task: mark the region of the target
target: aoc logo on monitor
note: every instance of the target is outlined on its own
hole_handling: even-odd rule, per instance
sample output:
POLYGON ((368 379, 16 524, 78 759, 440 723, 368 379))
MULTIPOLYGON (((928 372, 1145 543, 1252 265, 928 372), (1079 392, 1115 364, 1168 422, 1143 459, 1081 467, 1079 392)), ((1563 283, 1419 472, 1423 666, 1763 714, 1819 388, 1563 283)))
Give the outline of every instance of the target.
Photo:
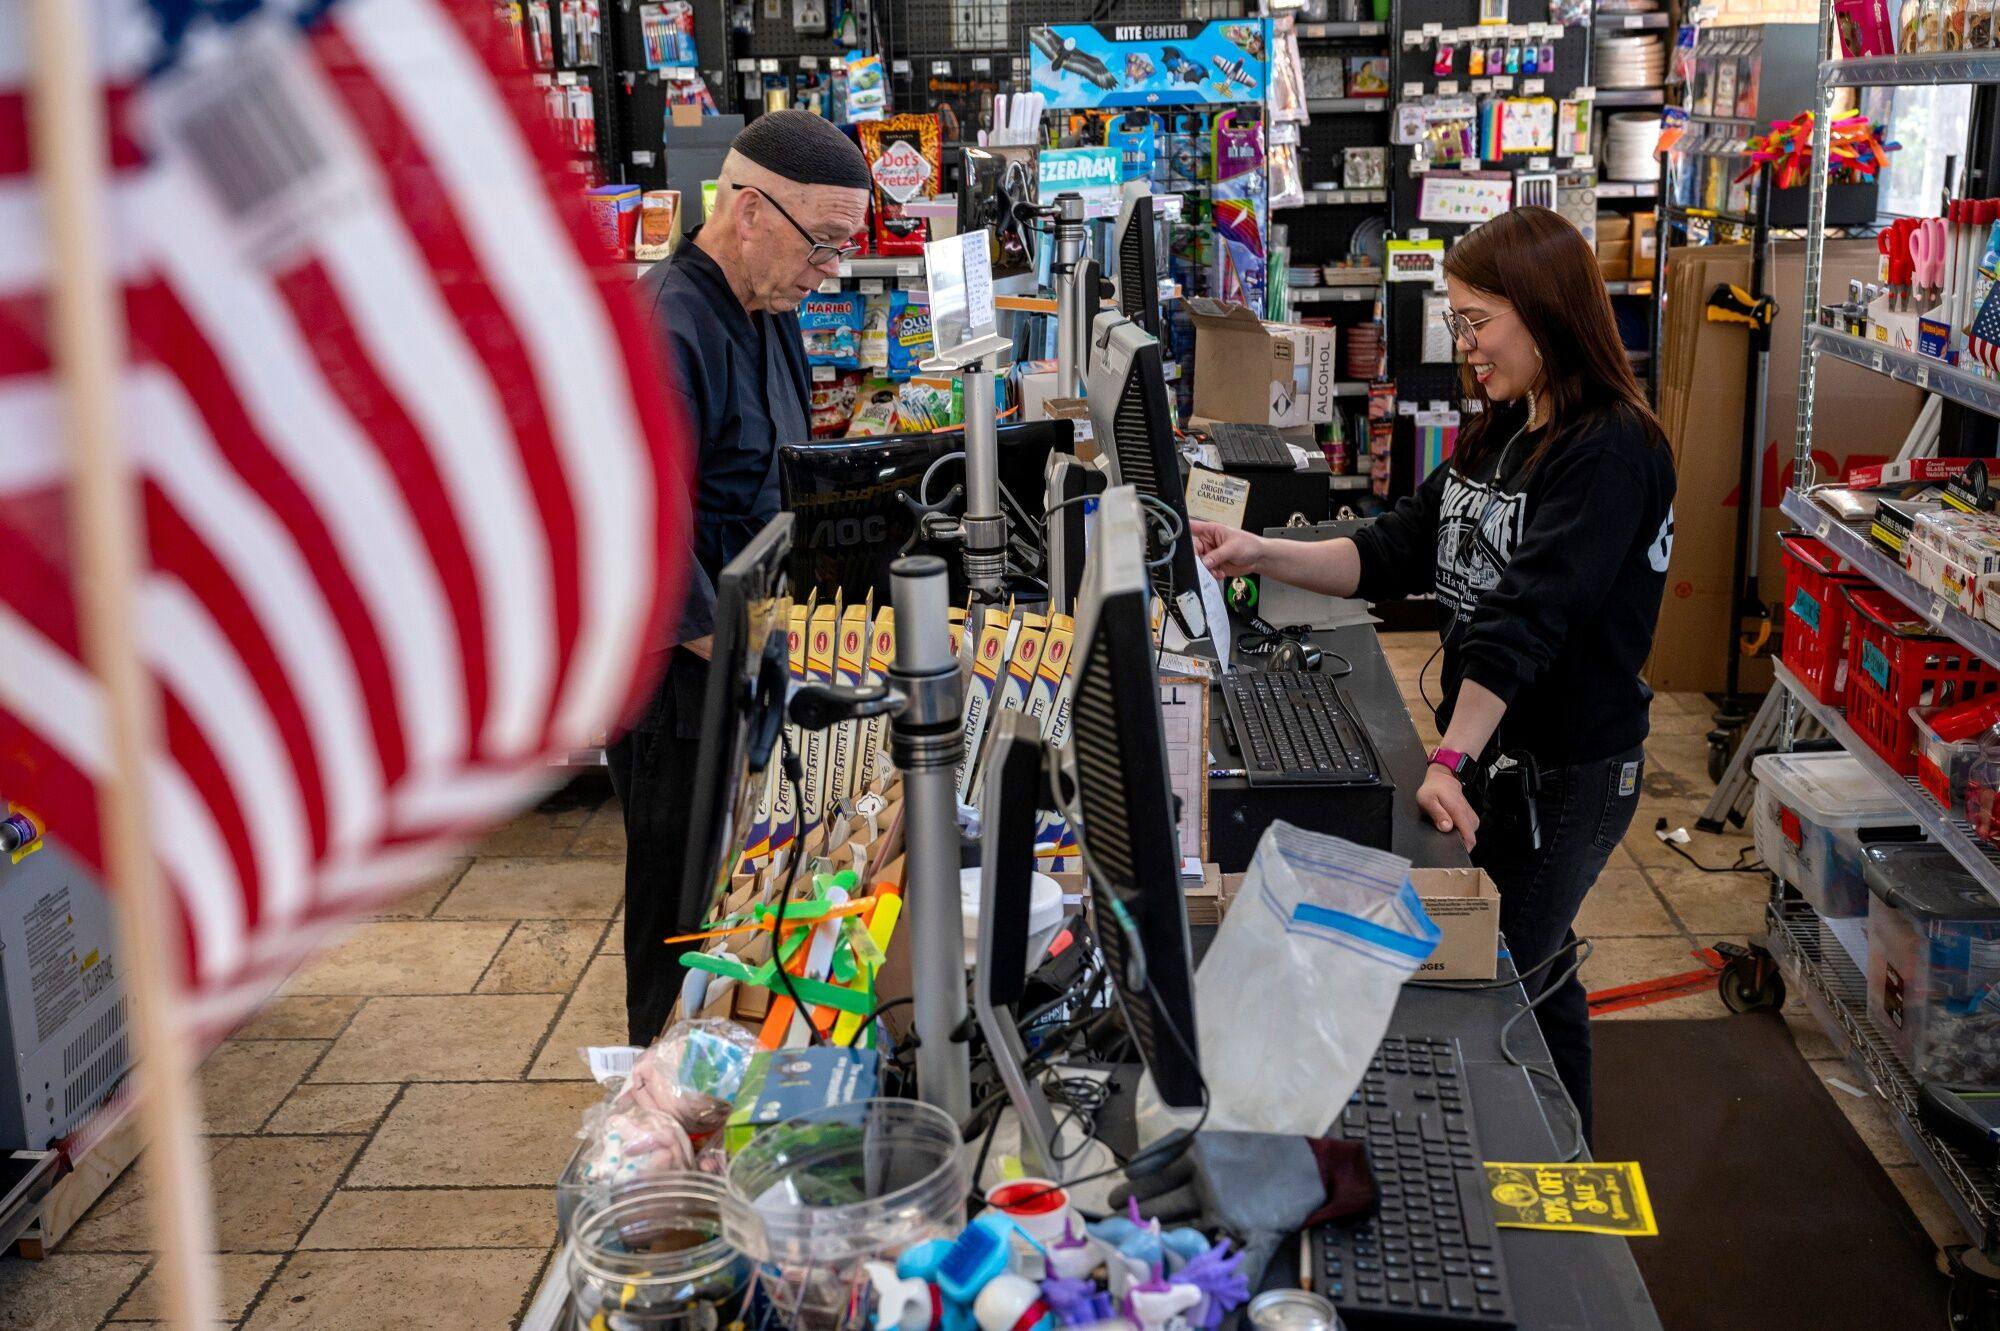
POLYGON ((880 544, 889 538, 888 520, 885 515, 873 514, 864 516, 821 519, 809 529, 806 545, 811 549, 820 549, 859 544, 880 544))

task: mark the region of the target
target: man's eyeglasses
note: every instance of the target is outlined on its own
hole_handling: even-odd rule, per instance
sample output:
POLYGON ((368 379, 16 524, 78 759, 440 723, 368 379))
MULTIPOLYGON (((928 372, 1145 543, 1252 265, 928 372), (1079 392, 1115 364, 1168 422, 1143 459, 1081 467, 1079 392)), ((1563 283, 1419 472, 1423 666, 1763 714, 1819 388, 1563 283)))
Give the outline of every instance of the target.
POLYGON ((1490 314, 1476 320, 1469 319, 1455 310, 1447 308, 1443 314, 1443 321, 1454 342, 1463 342, 1469 350, 1477 350, 1478 343, 1476 329, 1495 318, 1498 314, 1490 314))
POLYGON ((854 244, 830 244, 818 241, 769 193, 755 186, 733 183, 731 187, 737 190, 755 189, 771 206, 809 245, 806 260, 808 266, 822 268, 833 262, 846 260, 858 253, 861 247, 854 244))

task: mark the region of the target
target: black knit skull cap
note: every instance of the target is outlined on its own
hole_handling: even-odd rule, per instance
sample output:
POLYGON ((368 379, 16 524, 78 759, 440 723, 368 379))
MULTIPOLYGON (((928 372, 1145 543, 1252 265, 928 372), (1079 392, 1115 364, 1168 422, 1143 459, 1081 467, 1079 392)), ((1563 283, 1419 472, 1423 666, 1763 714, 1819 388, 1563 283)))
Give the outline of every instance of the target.
POLYGON ((762 114, 734 138, 732 149, 750 161, 796 183, 868 190, 873 183, 864 157, 854 142, 825 118, 805 110, 789 109, 762 114))

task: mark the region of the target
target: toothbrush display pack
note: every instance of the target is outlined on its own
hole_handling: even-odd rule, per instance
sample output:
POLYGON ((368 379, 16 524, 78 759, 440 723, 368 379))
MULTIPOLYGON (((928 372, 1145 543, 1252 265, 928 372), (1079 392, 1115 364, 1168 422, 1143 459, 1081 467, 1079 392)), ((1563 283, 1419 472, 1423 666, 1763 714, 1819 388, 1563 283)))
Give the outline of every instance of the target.
POLYGON ((1032 88, 1053 108, 1155 107, 1262 103, 1270 78, 1272 30, 1268 19, 1043 25, 1028 28, 1032 88))

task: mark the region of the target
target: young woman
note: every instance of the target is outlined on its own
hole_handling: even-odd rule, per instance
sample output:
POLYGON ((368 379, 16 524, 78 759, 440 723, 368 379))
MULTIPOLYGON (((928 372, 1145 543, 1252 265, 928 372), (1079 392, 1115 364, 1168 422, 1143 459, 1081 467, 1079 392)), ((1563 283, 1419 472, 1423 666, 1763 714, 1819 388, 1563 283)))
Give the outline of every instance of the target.
POLYGON ((1445 258, 1450 327, 1469 394, 1484 405, 1461 433, 1454 459, 1355 538, 1318 543, 1276 541, 1202 522, 1191 524, 1200 556, 1217 576, 1259 574, 1330 594, 1378 600, 1434 590, 1444 657, 1439 732, 1417 803, 1438 829, 1456 833, 1501 889, 1503 932, 1532 997, 1557 984, 1536 1015, 1588 1136, 1591 1112, 1588 1015, 1584 990, 1574 973, 1572 924, 1583 899, 1630 824, 1639 794, 1651 691, 1638 675, 1652 643, 1671 546, 1675 483, 1670 452, 1620 343, 1594 254, 1576 228, 1551 210, 1527 206, 1504 214, 1455 243, 1445 258), (1485 772, 1503 755, 1535 770, 1538 788, 1531 796, 1519 780, 1496 780, 1481 809, 1485 772))

